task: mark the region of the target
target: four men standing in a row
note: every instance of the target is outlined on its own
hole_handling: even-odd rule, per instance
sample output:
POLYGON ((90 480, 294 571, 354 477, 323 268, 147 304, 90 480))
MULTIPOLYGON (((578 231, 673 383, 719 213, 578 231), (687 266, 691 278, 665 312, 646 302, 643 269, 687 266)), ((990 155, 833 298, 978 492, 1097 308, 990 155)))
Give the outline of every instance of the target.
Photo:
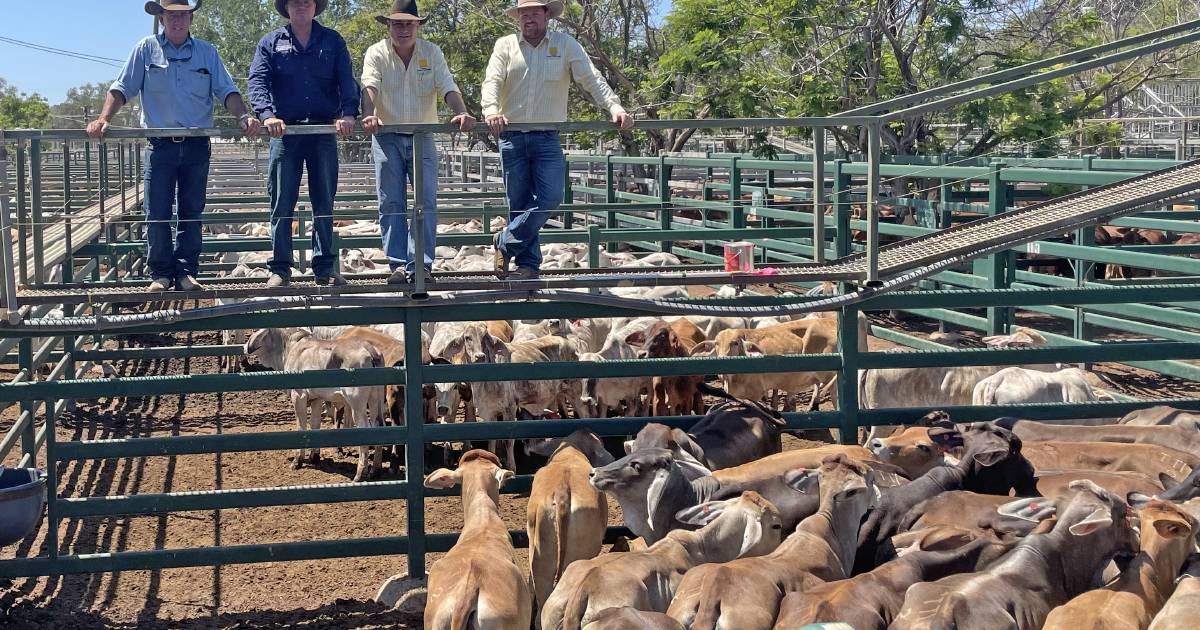
MULTIPOLYGON (((265 128, 270 136, 267 188, 270 197, 272 254, 268 287, 287 285, 293 262, 292 223, 303 171, 307 167, 313 222, 313 271, 318 285, 346 284, 339 271, 333 235, 333 205, 338 173, 336 138, 329 134, 286 133, 290 125, 334 125, 338 137, 351 135, 361 110, 361 125, 371 136, 384 249, 392 270, 390 283, 410 282, 420 263, 427 272, 432 265, 436 234, 437 155, 431 141, 421 148, 423 205, 426 210, 424 252, 416 252, 408 224, 407 189, 414 176, 414 135, 381 131, 387 125, 437 122, 437 102, 443 99, 455 113, 451 121, 464 133, 476 126, 438 46, 417 37, 423 19, 414 0, 397 0, 389 13, 375 18, 388 29, 388 36, 368 49, 363 64, 361 100, 344 39, 314 19, 328 7, 328 0, 274 0, 288 24, 265 35, 258 44, 249 74, 250 112, 212 45, 189 36, 192 17, 202 0, 162 0, 147 2, 146 11, 161 21, 163 32, 139 42, 110 90, 99 118, 88 125, 89 136, 102 139, 119 107, 140 93, 144 128, 210 128, 215 97, 236 117, 249 137, 265 128)), ((488 128, 500 137, 501 160, 510 212, 508 226, 496 236, 496 273, 507 277, 511 260, 516 262, 515 280, 536 278, 541 260, 538 232, 561 201, 566 166, 556 130, 510 131, 509 123, 556 123, 566 121, 569 82, 575 79, 623 130, 634 123, 578 43, 567 34, 547 31, 547 21, 562 14, 562 0, 520 0, 508 14, 518 22, 521 33, 498 39, 488 65, 482 91, 482 107, 488 128)), ((145 157, 147 233, 151 291, 201 289, 196 281, 210 149, 207 137, 151 138, 145 157), (173 248, 170 223, 172 203, 178 207, 178 228, 173 248)))

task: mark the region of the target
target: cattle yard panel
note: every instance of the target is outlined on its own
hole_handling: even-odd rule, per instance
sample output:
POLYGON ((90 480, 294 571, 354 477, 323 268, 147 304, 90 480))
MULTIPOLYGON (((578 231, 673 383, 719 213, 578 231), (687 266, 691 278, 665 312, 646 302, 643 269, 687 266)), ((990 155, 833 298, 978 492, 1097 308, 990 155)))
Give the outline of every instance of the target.
MULTIPOLYGON (((236 347, 104 350, 102 336, 284 326, 403 322, 407 339, 418 339, 424 322, 498 319, 558 317, 609 317, 662 312, 681 305, 796 307, 811 298, 765 297, 678 300, 617 306, 588 303, 581 294, 499 293, 489 304, 465 299, 385 299, 346 309, 323 308, 321 298, 278 303, 275 310, 192 317, 185 313, 121 329, 103 326, 96 316, 112 306, 90 304, 95 329, 69 330, 35 351, 33 338, 54 336, 56 328, 8 327, 0 330, 7 351, 16 347, 18 375, 0 388, 0 404, 20 404, 21 417, 0 444, 1 457, 21 439, 24 465, 34 465, 42 440, 48 476, 48 556, 0 561, 0 577, 7 577, 406 553, 411 577, 424 575, 426 553, 448 549, 457 535, 424 533, 424 498, 449 493, 428 491, 416 480, 125 496, 57 497, 57 465, 75 460, 403 443, 409 470, 423 471, 423 446, 429 442, 561 436, 583 426, 608 436, 635 432, 647 418, 551 420, 312 431, 56 442, 53 415, 72 399, 288 388, 305 384, 406 384, 410 392, 429 382, 814 370, 838 372, 837 411, 784 414, 791 428, 834 427, 850 442, 859 427, 911 422, 930 409, 859 409, 856 385, 859 370, 883 367, 1117 361, 1195 378, 1182 361, 1200 359, 1194 334, 1153 324, 1193 327, 1197 314, 1181 306, 1194 306, 1194 284, 1103 286, 1084 272, 1073 279, 1046 280, 1016 269, 1011 251, 1000 251, 969 271, 952 268, 929 278, 922 292, 882 293, 839 307, 839 347, 837 353, 753 358, 712 358, 511 365, 501 374, 487 366, 422 365, 417 344, 407 348, 406 368, 81 379, 75 361, 233 353, 236 347), (67 518, 396 498, 407 500, 407 536, 59 556, 58 521, 67 518), (951 350, 897 333, 891 337, 922 349, 898 353, 858 352, 857 314, 862 311, 906 310, 958 325, 996 332, 1011 325, 1015 307, 1075 318, 1077 337, 1047 336, 1057 346, 1049 349, 951 350), (1169 341, 1097 343, 1086 340, 1086 324, 1117 328, 1169 341), (37 430, 35 401, 43 402, 51 417, 37 430), (57 359, 50 376, 39 380, 38 363, 57 359), (986 308, 986 318, 963 313, 965 308, 986 308)), ((969 159, 963 167, 940 158, 881 163, 879 129, 886 121, 939 109, 1200 39, 1199 20, 827 118, 639 121, 641 128, 740 128, 865 126, 871 140, 866 160, 826 159, 816 150, 810 162, 730 156, 636 158, 570 155, 568 162, 587 169, 577 186, 569 173, 560 232, 547 231, 547 241, 586 242, 595 262, 601 249, 625 242, 712 262, 717 257, 703 244, 714 239, 760 239, 766 261, 797 262, 856 253, 850 230, 865 230, 867 258, 875 261, 881 236, 912 237, 950 226, 960 212, 1003 213, 1019 198, 1015 183, 1097 186, 1168 166, 1173 162, 1120 160, 1028 161, 1015 165, 969 159), (951 193, 956 182, 970 188, 956 201, 945 193, 937 202, 882 198, 884 177, 938 180, 940 192, 951 193), (618 166, 657 167, 656 195, 621 190, 618 166), (879 223, 879 206, 889 203, 922 212, 924 228, 879 223), (672 176, 689 169, 705 174, 699 200, 671 195, 672 176), (779 195, 812 207, 807 213, 771 203, 779 195), (809 176, 808 192, 800 180, 780 181, 779 171, 809 176), (700 209, 700 220, 674 216, 675 209, 700 209), (697 252, 679 247, 688 238, 703 243, 697 252), (865 221, 852 217, 853 205, 865 205, 865 221), (835 210, 827 218, 812 192, 835 210), (971 188, 973 181, 988 185, 986 197, 971 188), (779 221, 798 223, 800 227, 770 227, 779 221)), ((47 145, 62 142, 61 205, 72 208, 82 135, 68 132, 17 131, 16 208, 4 194, 5 253, 20 264, 6 270, 7 308, 24 320, 45 315, 44 306, 21 306, 11 287, 53 285, 47 272, 62 264, 66 284, 90 273, 93 288, 140 272, 142 231, 137 221, 139 152, 133 143, 156 130, 121 130, 97 150, 97 186, 92 186, 92 147, 84 143, 85 190, 97 189, 96 217, 47 222, 45 205, 51 198, 43 169, 47 145), (61 225, 62 257, 47 245, 61 225)), ((1163 401, 1134 401, 948 409, 957 420, 982 420, 1012 413, 1037 420, 1116 415, 1163 401)), ((1192 261, 1151 253, 1039 242, 1038 249, 1084 263, 1128 264, 1200 276, 1192 261)), ((479 154, 478 181, 460 182, 455 212, 484 218, 504 212, 486 156, 479 154)), ((220 211, 264 200, 231 188, 211 197, 205 223, 243 222, 254 213, 220 211)), ((211 239, 204 244, 209 253, 264 247, 266 242, 211 239)), ((1187 223, 1161 213, 1120 220, 1129 226, 1168 221, 1175 231, 1193 231, 1187 223)), ((343 199, 357 204, 346 216, 371 217, 371 192, 358 190, 343 199)), ((446 157, 447 173, 469 181, 473 155, 446 157)), ((443 127, 417 124, 388 130, 415 132, 424 141, 443 127)), ((170 130, 169 136, 223 136, 221 130, 170 130)), ((487 242, 487 234, 446 237, 446 244, 487 242)), ((420 396, 407 397, 406 417, 422 417, 420 396)), ((599 123, 564 123, 561 131, 598 131, 599 123)), ((698 418, 673 417, 654 420, 686 428, 698 418)), ((1200 410, 1200 399, 1171 399, 1170 405, 1200 410)), ((858 281, 871 285, 880 279, 873 263, 858 281)), ((528 489, 529 477, 520 477, 506 492, 528 489)), ((366 186, 370 176, 350 178, 346 187, 366 186)), ((513 532, 516 545, 526 545, 523 532, 513 532)), ((74 304, 64 304, 64 316, 74 315, 74 304)), ((327 133, 316 128, 292 133, 327 133)))

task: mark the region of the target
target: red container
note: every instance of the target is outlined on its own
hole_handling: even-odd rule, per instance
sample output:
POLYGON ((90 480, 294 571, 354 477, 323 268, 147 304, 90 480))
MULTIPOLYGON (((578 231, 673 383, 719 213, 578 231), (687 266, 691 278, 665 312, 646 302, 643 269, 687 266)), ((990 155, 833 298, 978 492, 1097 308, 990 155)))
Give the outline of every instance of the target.
POLYGON ((726 272, 735 272, 748 273, 754 270, 753 258, 754 252, 754 244, 747 242, 734 242, 724 244, 724 259, 726 272))

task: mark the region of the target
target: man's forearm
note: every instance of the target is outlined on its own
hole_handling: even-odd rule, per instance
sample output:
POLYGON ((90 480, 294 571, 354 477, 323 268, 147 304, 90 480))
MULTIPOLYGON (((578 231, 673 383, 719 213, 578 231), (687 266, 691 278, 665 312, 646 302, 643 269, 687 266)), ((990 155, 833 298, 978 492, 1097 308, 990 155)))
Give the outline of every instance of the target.
POLYGON ((453 111, 455 115, 469 113, 460 92, 453 91, 446 94, 445 100, 453 111))
POLYGON ((110 90, 107 94, 101 111, 98 118, 106 123, 111 121, 111 120, 125 103, 126 99, 121 92, 114 90, 110 90))
POLYGON ((361 109, 363 118, 375 115, 375 108, 374 99, 375 101, 377 91, 375 87, 371 86, 367 86, 362 90, 361 109))
POLYGON ((248 113, 248 110, 241 94, 237 92, 233 92, 226 97, 224 105, 231 115, 240 118, 248 113))

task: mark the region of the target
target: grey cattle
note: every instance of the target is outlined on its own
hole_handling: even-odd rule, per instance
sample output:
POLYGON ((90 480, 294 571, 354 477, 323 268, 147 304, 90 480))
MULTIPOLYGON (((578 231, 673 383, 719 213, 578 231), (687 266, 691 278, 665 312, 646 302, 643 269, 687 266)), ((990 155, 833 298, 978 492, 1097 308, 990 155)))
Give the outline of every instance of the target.
POLYGON ((1135 410, 1121 418, 1117 423, 1139 426, 1147 426, 1166 425, 1179 427, 1195 431, 1200 431, 1200 415, 1188 411, 1165 406, 1155 406, 1145 409, 1135 410))
MULTIPOLYGON (((256 358, 264 366, 275 370, 294 371, 367 368, 383 368, 383 356, 374 346, 360 339, 323 340, 315 339, 309 331, 272 328, 266 328, 255 332, 245 343, 245 355, 256 358)), ((384 417, 385 395, 383 386, 337 386, 333 387, 290 389, 299 430, 320 428, 320 406, 326 402, 349 410, 351 422, 357 427, 382 426, 384 417)), ((358 482, 368 475, 367 446, 359 446, 359 461, 354 480, 358 482)), ((293 464, 298 469, 304 461, 305 448, 300 448, 293 464)), ((375 463, 376 471, 381 467, 382 451, 376 448, 375 463)), ((319 461, 319 449, 312 450, 312 463, 319 461)))
POLYGON ((981 572, 953 575, 934 582, 916 584, 907 591, 902 609, 891 627, 896 630, 930 630, 952 628, 1014 628, 1018 630, 1035 630, 1041 627, 1051 610, 1092 587, 1106 560, 1119 552, 1134 553, 1138 548, 1138 536, 1127 520, 1130 510, 1124 501, 1086 480, 1072 483, 1073 494, 1058 499, 1058 521, 1049 533, 1031 535, 1020 543, 1006 556, 981 572))
POLYGON ((1038 422, 1011 418, 1002 418, 994 421, 999 425, 1010 429, 1025 442, 1046 441, 1096 442, 1106 442, 1152 444, 1163 446, 1200 456, 1200 432, 1178 426, 1162 425, 1111 424, 1084 426, 1038 422))

